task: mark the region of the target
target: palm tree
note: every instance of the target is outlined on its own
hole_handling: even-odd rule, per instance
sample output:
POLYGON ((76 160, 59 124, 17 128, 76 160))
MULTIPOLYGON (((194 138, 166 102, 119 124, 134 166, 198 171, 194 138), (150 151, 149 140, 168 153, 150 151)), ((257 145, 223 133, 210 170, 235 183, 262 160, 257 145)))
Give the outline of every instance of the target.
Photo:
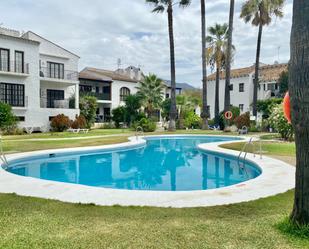
POLYGON ((205 6, 205 0, 201 0, 201 21, 202 49, 202 61, 203 87, 202 86, 203 92, 203 97, 202 112, 201 116, 203 120, 202 128, 203 130, 208 129, 208 116, 209 118, 207 99, 207 70, 206 63, 207 65, 206 58, 206 16, 205 11, 206 13, 205 6))
POLYGON ((226 55, 226 71, 225 80, 226 78, 225 85, 225 93, 224 106, 224 110, 227 111, 230 109, 230 79, 231 67, 232 47, 233 24, 234 14, 234 10, 235 0, 230 0, 230 9, 229 20, 228 39, 226 55))
POLYGON ((171 131, 175 131, 176 129, 176 125, 175 120, 177 115, 176 100, 176 82, 175 61, 174 42, 173 19, 173 6, 176 4, 180 5, 178 6, 184 8, 190 5, 191 1, 192 0, 180 0, 176 2, 177 1, 171 0, 146 0, 146 3, 150 3, 154 5, 155 7, 152 12, 158 13, 162 13, 166 10, 167 10, 168 18, 169 40, 170 44, 170 61, 171 67, 170 65, 171 77, 171 107, 170 111, 169 130, 171 131))
POLYGON ((157 76, 153 74, 149 74, 149 75, 145 77, 143 81, 141 82, 139 87, 137 87, 138 91, 138 93, 137 93, 140 97, 142 101, 143 105, 146 109, 148 118, 149 118, 153 115, 155 110, 160 108, 163 98, 163 91, 164 87, 163 83, 161 79, 157 78, 157 76))
POLYGON ((215 96, 215 119, 217 123, 219 116, 219 91, 220 71, 224 68, 225 64, 226 54, 227 43, 227 39, 228 25, 226 24, 221 25, 216 23, 214 26, 208 28, 209 35, 206 37, 207 47, 206 55, 207 63, 211 66, 212 70, 216 67, 216 73, 215 96))
POLYGON ((293 124, 295 131, 296 155, 297 160, 296 173, 296 184, 295 191, 294 206, 291 218, 294 223, 301 225, 309 224, 309 166, 309 159, 308 155, 309 147, 309 131, 308 127, 309 119, 309 100, 309 82, 308 78, 309 72, 309 19, 308 11, 309 7, 309 1, 299 0, 294 0, 293 15, 293 21, 291 39, 291 51, 289 73, 289 91, 291 99, 292 124, 293 124))
POLYGON ((272 20, 272 16, 279 17, 279 18, 283 17, 283 10, 284 0, 248 0, 243 4, 240 17, 243 18, 246 23, 250 22, 254 26, 259 26, 256 54, 255 73, 254 83, 253 106, 253 115, 257 117, 257 96, 259 81, 259 67, 260 59, 261 41, 262 37, 263 27, 270 24, 272 20))

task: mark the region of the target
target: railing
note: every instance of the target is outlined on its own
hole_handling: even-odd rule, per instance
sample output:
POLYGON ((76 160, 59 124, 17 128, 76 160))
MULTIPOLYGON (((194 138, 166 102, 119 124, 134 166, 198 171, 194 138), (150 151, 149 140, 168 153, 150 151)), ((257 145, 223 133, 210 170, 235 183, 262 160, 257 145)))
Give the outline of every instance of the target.
POLYGON ((47 98, 43 97, 41 97, 40 100, 40 107, 43 108, 63 109, 75 109, 75 100, 73 99, 54 100, 51 100, 47 98))
POLYGON ((65 70, 51 70, 50 68, 46 67, 41 67, 40 70, 39 76, 43 78, 56 79, 67 80, 74 81, 78 81, 78 73, 77 71, 65 70))
POLYGON ((143 128, 140 126, 139 125, 136 129, 135 133, 136 139, 137 141, 139 137, 140 136, 144 136, 143 128))
POLYGON ((4 166, 8 166, 8 162, 4 153, 3 148, 3 144, 1 134, 0 136, 0 159, 4 165, 4 166))
POLYGON ((80 91, 80 96, 93 96, 95 97, 99 100, 109 100, 110 102, 111 98, 111 94, 109 93, 102 93, 90 92, 80 91))
POLYGON ((29 74, 29 64, 27 63, 21 63, 14 61, 10 61, 9 63, 4 61, 2 61, 0 68, 0 72, 7 72, 14 73, 25 74, 29 74))

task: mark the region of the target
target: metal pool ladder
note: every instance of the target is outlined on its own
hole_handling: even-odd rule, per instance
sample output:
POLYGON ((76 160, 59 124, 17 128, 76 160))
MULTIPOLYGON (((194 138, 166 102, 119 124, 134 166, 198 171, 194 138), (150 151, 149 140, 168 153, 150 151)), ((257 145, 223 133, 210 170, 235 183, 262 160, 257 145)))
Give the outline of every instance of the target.
MULTIPOLYGON (((243 168, 245 168, 245 163, 243 163, 242 167, 240 163, 241 161, 241 157, 244 152, 244 155, 242 159, 243 159, 244 162, 246 158, 248 153, 248 146, 251 146, 253 149, 253 153, 254 157, 256 156, 255 151, 256 153, 255 146, 255 145, 253 141, 253 137, 251 137, 250 140, 245 143, 243 147, 238 156, 237 162, 238 160, 238 165, 243 168)), ((262 142, 260 138, 259 143, 260 150, 259 151, 260 155, 260 159, 262 159, 262 142)))
POLYGON ((3 144, 2 137, 0 134, 0 159, 5 166, 9 165, 8 164, 8 162, 4 153, 3 148, 3 144))
POLYGON ((139 127, 136 127, 135 136, 136 136, 136 140, 138 140, 139 136, 144 136, 144 132, 142 127, 141 126, 137 126, 139 127))

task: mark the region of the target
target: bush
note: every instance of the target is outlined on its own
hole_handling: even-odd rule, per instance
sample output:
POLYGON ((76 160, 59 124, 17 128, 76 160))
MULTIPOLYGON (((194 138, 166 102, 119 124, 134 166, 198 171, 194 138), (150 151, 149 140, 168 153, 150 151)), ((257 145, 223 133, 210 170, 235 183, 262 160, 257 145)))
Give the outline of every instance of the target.
POLYGON ((262 115, 263 119, 267 119, 270 115, 273 107, 278 104, 281 104, 283 100, 284 99, 278 98, 270 98, 272 99, 262 100, 258 100, 257 103, 257 111, 261 113, 262 113, 262 115))
POLYGON ((294 132, 292 125, 288 123, 288 122, 284 116, 283 108, 284 107, 280 104, 273 106, 272 112, 268 120, 271 127, 275 129, 281 136, 284 140, 290 140, 293 138, 294 132))
POLYGON ((134 123, 132 127, 135 130, 138 126, 142 127, 143 131, 146 132, 152 132, 156 130, 156 123, 151 120, 147 118, 142 118, 141 120, 134 123))
POLYGON ((112 120, 114 121, 116 128, 119 128, 120 127, 120 123, 125 122, 127 122, 126 108, 123 106, 119 106, 121 107, 118 107, 112 110, 112 120))
POLYGON ((191 111, 187 113, 184 119, 184 126, 187 128, 191 128, 196 129, 201 127, 202 119, 196 114, 192 111, 191 111))
POLYGON ((53 131, 60 132, 62 132, 68 129, 71 125, 71 121, 68 117, 63 114, 59 114, 51 120, 51 124, 50 124, 53 131))
POLYGON ((234 122, 238 129, 240 129, 244 126, 248 127, 249 129, 250 125, 250 114, 251 113, 247 112, 241 115, 236 118, 235 118, 234 122))
POLYGON ((75 120, 71 122, 71 127, 74 129, 83 129, 87 127, 87 123, 85 117, 81 115, 79 116, 76 115, 75 120))
POLYGON ((10 130, 15 129, 17 124, 17 119, 12 111, 12 107, 6 103, 0 102, 0 130, 7 132, 10 130))
POLYGON ((87 128, 92 128, 90 127, 94 124, 96 116, 97 104, 97 98, 92 96, 84 96, 80 98, 80 105, 79 103, 80 109, 80 114, 85 117, 87 126, 87 128))

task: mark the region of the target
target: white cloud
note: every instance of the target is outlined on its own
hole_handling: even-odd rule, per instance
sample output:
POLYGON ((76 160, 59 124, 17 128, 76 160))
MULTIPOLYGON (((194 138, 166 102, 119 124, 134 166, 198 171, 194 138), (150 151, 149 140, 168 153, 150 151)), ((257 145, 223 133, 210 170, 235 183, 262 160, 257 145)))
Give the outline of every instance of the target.
MULTIPOLYGON (((119 0, 115 1, 99 0, 46 0, 42 1, 34 0, 7 0, 2 2, 0 23, 4 23, 4 26, 21 30, 32 30, 76 53, 81 56, 80 69, 87 65, 102 68, 116 69, 117 59, 121 58, 124 67, 130 64, 141 65, 144 71, 157 73, 161 78, 169 78, 169 46, 166 14, 151 14, 152 7, 141 0, 119 0)), ((175 9, 175 38, 177 70, 177 82, 188 82, 196 86, 201 86, 201 80, 200 5, 198 0, 193 0, 191 6, 186 9, 175 9)), ((280 45, 280 62, 286 62, 289 58, 289 43, 292 13, 292 0, 288 0, 285 9, 285 17, 281 20, 276 20, 268 27, 264 28, 261 60, 265 63, 272 63, 278 59, 278 49, 280 45)), ((254 62, 256 45, 257 29, 239 19, 240 4, 236 4, 234 41, 236 52, 233 67, 248 66, 254 62)), ((223 0, 206 1, 207 10, 207 26, 228 21, 229 1, 223 0)))

